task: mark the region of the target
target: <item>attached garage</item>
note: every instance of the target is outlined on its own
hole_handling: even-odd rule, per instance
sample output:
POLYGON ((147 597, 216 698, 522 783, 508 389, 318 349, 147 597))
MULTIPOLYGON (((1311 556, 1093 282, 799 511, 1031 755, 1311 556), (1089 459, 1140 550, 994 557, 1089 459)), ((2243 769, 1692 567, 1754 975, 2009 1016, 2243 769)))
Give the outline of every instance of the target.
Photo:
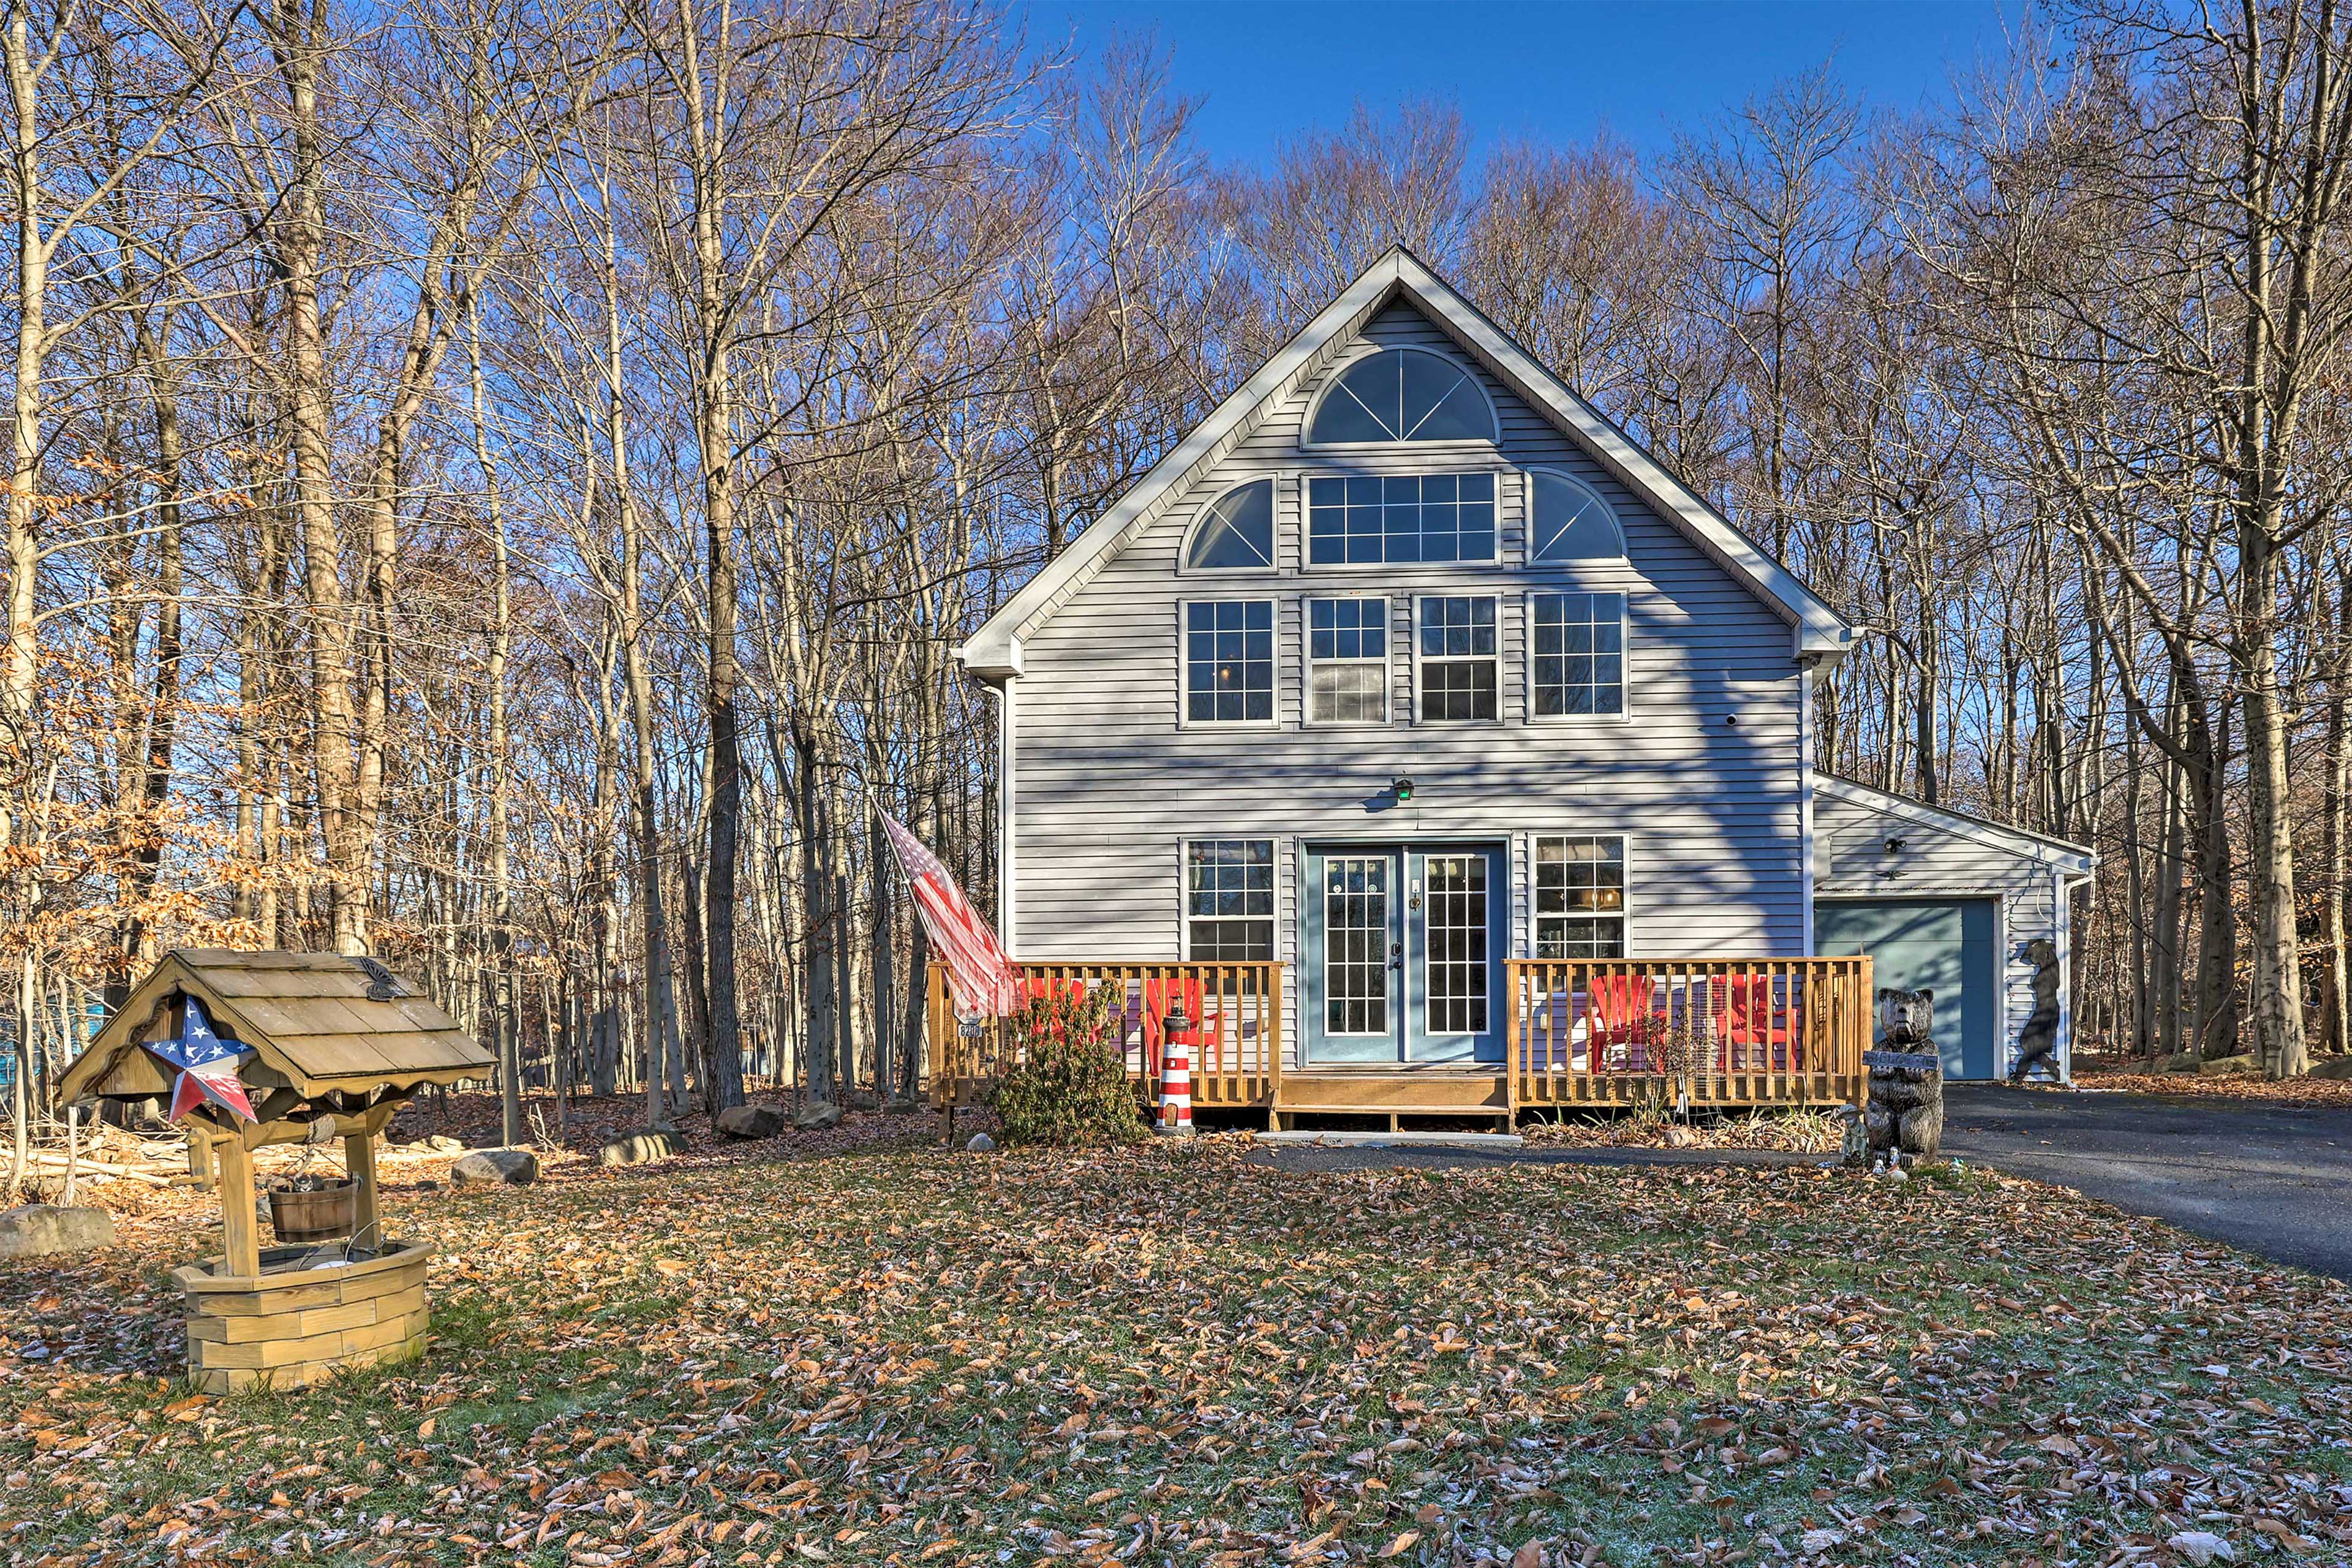
POLYGON ((1934 991, 1937 1047, 1947 1079, 1990 1079, 1996 1075, 2000 976, 1996 946, 2000 904, 1993 899, 1889 900, 1819 900, 1815 911, 1815 952, 1823 955, 1871 954, 1878 987, 1934 991))
POLYGON ((2093 852, 2080 846, 1954 813, 1843 779, 1817 775, 1815 784, 1813 951, 1823 955, 1870 953, 1880 987, 1934 990, 1937 1042, 1947 1078, 1982 1079, 2006 1076, 2043 990, 2054 992, 2058 1069, 2071 1078, 2071 890, 2091 877, 2093 852))

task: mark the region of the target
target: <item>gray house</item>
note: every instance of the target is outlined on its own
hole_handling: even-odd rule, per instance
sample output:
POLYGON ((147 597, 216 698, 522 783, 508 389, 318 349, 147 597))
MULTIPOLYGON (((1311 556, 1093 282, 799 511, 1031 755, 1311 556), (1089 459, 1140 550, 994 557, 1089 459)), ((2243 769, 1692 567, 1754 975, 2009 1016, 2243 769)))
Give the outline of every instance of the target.
MULTIPOLYGON (((1852 1099, 1869 1028, 1871 980, 1951 988, 1950 1065, 1976 1077, 1999 1071, 2034 979, 2003 953, 2039 935, 2065 950, 2065 883, 2088 873, 2087 853, 1822 776, 1811 758, 1814 679, 1852 646, 1848 624, 1407 252, 1379 260, 967 641, 961 659, 1002 698, 1002 936, 1038 982, 1125 986, 1138 1072, 1150 1072, 1168 1004, 1204 1017, 1199 1100, 1272 1111, 1464 1112, 1634 1098, 1665 1071, 1696 1072, 1704 1099, 1738 1102, 1852 1099)), ((940 1062, 949 1081, 985 1077, 985 1061, 940 1062)))

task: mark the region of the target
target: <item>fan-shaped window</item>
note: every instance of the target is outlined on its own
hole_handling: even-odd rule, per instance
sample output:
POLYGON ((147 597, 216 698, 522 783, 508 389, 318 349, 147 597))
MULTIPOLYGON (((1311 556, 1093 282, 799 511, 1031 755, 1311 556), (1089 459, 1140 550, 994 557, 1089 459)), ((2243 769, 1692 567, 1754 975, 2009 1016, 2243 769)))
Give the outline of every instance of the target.
POLYGON ((1475 381, 1449 360, 1421 350, 1393 349, 1379 352, 1349 366, 1327 391, 1315 410, 1307 439, 1311 445, 1497 439, 1492 407, 1475 381))
POLYGON ((1194 533, 1186 563, 1194 569, 1271 569, 1274 563, 1273 483, 1263 479, 1228 492, 1210 507, 1194 533))
POLYGON ((1598 494, 1580 482, 1555 473, 1538 471, 1532 475, 1531 559, 1540 562, 1624 558, 1623 537, 1612 510, 1598 494))

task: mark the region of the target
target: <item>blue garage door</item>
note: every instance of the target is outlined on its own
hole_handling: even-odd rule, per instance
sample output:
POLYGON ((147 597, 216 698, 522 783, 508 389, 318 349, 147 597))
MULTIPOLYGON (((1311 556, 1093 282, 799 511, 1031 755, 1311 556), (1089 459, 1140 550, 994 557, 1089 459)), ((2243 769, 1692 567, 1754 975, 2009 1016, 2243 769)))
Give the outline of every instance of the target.
POLYGON ((1816 952, 1824 955, 1870 954, 1874 960, 1875 984, 1881 988, 1933 989, 1935 1035, 1946 1078, 1980 1079, 1995 1077, 2000 1006, 1994 900, 1822 900, 1815 910, 1816 952))

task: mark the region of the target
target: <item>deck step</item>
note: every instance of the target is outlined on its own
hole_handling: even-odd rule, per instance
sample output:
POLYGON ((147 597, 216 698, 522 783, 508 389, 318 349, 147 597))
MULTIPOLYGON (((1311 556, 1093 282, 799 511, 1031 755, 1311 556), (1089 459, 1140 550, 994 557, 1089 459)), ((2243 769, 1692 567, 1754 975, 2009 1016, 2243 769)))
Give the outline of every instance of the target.
POLYGON ((1291 1131, 1261 1132, 1255 1135, 1255 1142, 1281 1146, 1318 1146, 1360 1148, 1417 1147, 1492 1149, 1523 1147, 1525 1140, 1517 1134, 1455 1131, 1291 1131))

